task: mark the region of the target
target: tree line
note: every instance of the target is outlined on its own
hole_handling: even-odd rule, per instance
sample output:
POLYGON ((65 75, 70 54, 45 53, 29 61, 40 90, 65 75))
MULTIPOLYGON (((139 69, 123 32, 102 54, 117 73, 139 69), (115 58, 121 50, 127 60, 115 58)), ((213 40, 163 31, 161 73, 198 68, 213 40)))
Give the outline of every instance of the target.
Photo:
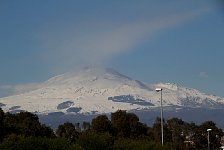
POLYGON ((67 122, 58 126, 55 132, 49 127, 40 123, 37 115, 27 112, 21 112, 16 114, 6 113, 0 109, 0 149, 3 150, 59 150, 131 150, 195 150, 206 149, 208 148, 207 129, 213 129, 210 133, 210 149, 219 149, 221 145, 221 139, 224 134, 222 130, 217 127, 215 123, 211 121, 207 121, 199 125, 192 122, 190 123, 186 122, 179 118, 173 118, 166 120, 163 119, 164 129, 164 146, 161 146, 161 119, 157 118, 151 128, 145 124, 140 122, 138 117, 133 113, 129 113, 123 110, 119 110, 111 114, 110 120, 107 115, 99 115, 90 122, 83 122, 82 124, 78 123, 74 124, 67 122))

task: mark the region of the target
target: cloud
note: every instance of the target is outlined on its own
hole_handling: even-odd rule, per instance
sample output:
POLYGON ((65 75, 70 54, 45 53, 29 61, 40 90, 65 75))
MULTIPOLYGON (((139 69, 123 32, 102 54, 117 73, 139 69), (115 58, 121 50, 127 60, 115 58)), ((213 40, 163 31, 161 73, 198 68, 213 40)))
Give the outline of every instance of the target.
POLYGON ((146 18, 138 20, 126 22, 116 22, 104 21, 77 23, 72 24, 69 26, 62 26, 65 28, 56 28, 55 30, 52 24, 52 29, 46 31, 39 36, 43 39, 43 43, 45 51, 42 54, 43 60, 52 66, 48 68, 61 69, 67 69, 76 66, 94 64, 98 65, 103 64, 110 60, 116 56, 123 54, 132 50, 136 46, 144 41, 144 40, 154 36, 158 33, 166 29, 174 27, 182 23, 189 21, 194 18, 203 14, 208 10, 199 10, 190 12, 171 14, 172 15, 155 16, 150 18, 146 18))
POLYGON ((42 84, 38 83, 29 83, 27 84, 11 85, 1 85, 0 88, 0 97, 2 97, 21 94, 34 90, 35 90, 42 87, 42 84))
POLYGON ((207 73, 205 72, 200 72, 199 75, 200 78, 208 78, 209 77, 207 73))

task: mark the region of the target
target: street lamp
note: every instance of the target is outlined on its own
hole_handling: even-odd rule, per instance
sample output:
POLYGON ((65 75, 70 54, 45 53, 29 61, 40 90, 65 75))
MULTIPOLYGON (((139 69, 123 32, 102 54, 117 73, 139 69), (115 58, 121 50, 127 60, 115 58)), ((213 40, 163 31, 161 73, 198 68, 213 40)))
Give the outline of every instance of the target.
POLYGON ((162 88, 157 88, 155 89, 157 92, 161 92, 161 100, 160 98, 161 106, 161 135, 162 133, 161 137, 161 142, 163 147, 163 111, 162 98, 162 88))
POLYGON ((209 136, 209 132, 213 130, 211 129, 207 129, 208 135, 207 139, 208 137, 208 150, 210 150, 210 141, 209 136))

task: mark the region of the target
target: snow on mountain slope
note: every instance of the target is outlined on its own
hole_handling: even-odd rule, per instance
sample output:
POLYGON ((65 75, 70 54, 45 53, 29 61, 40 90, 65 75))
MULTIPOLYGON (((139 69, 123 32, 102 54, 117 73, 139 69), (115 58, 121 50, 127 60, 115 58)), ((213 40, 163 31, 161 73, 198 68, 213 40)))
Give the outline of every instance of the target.
POLYGON ((177 102, 177 104, 186 107, 199 107, 218 108, 223 108, 224 104, 224 99, 217 96, 212 95, 208 95, 199 91, 195 89, 183 87, 176 84, 170 83, 161 83, 153 85, 154 89, 156 87, 162 88, 164 94, 162 94, 168 97, 166 98, 171 100, 170 103, 174 103, 177 102))
POLYGON ((97 113, 106 113, 113 112, 119 109, 126 110, 131 110, 152 109, 160 106, 160 94, 153 90, 157 87, 163 88, 163 98, 164 106, 196 107, 205 107, 214 108, 223 107, 223 103, 224 99, 218 97, 205 95, 196 90, 177 86, 176 84, 162 83, 149 86, 139 81, 130 78, 119 73, 112 69, 86 68, 77 72, 71 72, 54 77, 43 83, 40 88, 23 94, 1 98, 0 101, 0 106, 5 111, 15 112, 24 110, 41 114, 45 114, 53 112, 62 112, 67 114, 71 113, 75 114, 76 113, 90 114, 97 113))

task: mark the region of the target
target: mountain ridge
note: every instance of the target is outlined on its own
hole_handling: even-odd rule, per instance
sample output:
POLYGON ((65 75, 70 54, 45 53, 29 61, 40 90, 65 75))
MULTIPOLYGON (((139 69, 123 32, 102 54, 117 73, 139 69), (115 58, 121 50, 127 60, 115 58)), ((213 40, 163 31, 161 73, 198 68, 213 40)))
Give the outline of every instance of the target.
POLYGON ((195 89, 183 87, 173 83, 161 83, 150 85, 151 86, 121 74, 115 70, 108 68, 104 69, 94 68, 86 68, 76 72, 71 72, 53 77, 46 81, 37 89, 23 94, 0 98, 0 105, 3 110, 11 112, 28 111, 40 114, 48 114, 54 112, 61 112, 67 114, 81 114, 110 113, 119 109, 131 111, 132 110, 137 110, 154 109, 160 106, 160 94, 154 91, 155 88, 163 88, 163 101, 164 107, 171 107, 175 108, 184 107, 198 108, 199 107, 213 109, 217 109, 224 108, 224 100, 223 98, 211 95, 207 95, 195 89))

